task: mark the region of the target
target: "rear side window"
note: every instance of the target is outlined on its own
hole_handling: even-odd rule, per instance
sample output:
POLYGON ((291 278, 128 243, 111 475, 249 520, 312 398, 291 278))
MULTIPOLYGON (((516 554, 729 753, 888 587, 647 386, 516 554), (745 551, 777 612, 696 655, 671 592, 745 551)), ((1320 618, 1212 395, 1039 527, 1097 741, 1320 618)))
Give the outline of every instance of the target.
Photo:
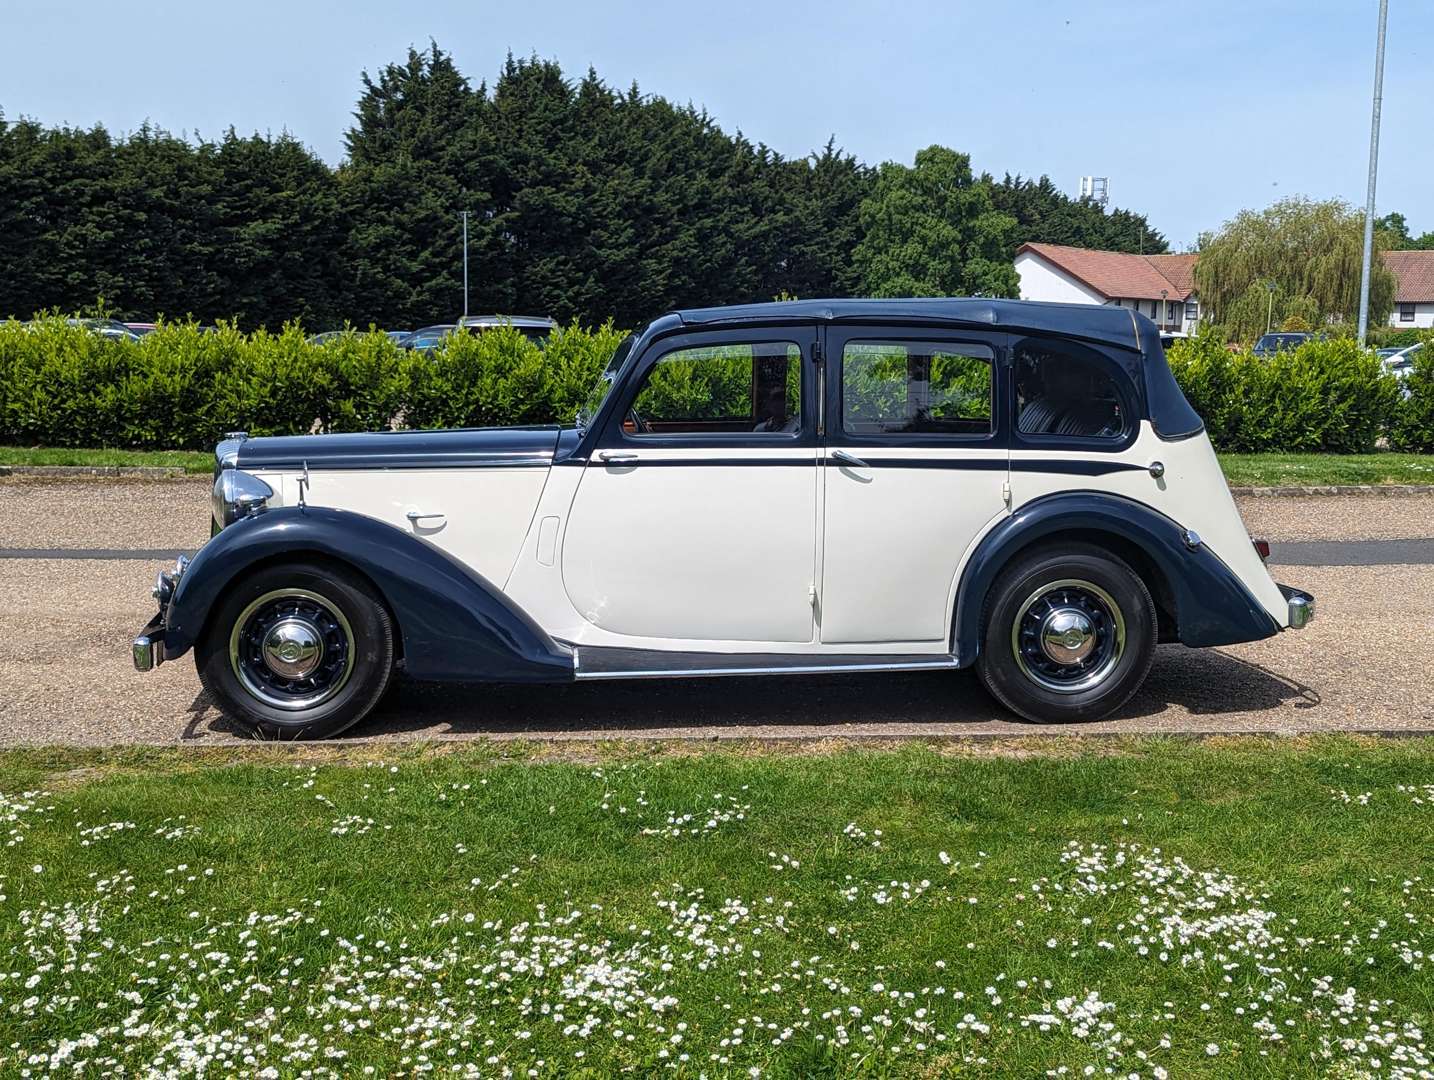
POLYGON ((846 433, 863 435, 901 433, 976 436, 989 435, 992 430, 993 354, 983 345, 918 342, 874 341, 846 343, 842 359, 843 428, 846 433))
POLYGON ((1117 442, 1132 430, 1128 395, 1122 389, 1122 380, 1113 362, 1094 350, 1073 342, 1026 340, 1019 344, 1015 353, 1016 429, 1022 436, 1047 436, 1117 442))

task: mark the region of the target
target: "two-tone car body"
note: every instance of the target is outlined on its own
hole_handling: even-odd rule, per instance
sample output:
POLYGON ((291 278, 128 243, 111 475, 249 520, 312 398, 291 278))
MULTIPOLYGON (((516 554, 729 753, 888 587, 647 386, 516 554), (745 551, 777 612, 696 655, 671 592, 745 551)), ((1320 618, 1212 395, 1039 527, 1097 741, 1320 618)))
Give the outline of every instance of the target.
POLYGON ((1088 720, 1118 709, 1142 683, 1160 640, 1207 646, 1255 640, 1306 624, 1315 609, 1308 594, 1274 583, 1240 519, 1206 434, 1169 372, 1154 324, 1126 309, 958 299, 807 301, 670 312, 622 343, 574 426, 230 439, 217 448, 214 536, 181 571, 156 585, 162 609, 133 647, 140 669, 195 649, 201 677, 222 708, 241 724, 272 737, 322 736, 347 728, 372 708, 398 667, 415 679, 491 682, 976 668, 988 689, 1016 713, 1035 720, 1088 720))

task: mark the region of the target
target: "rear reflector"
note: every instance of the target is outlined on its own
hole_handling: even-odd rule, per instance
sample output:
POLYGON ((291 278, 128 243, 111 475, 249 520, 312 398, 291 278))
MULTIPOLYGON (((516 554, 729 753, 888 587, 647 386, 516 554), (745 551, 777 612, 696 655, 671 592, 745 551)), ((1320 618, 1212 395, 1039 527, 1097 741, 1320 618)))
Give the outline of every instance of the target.
POLYGON ((1252 543, 1262 561, 1267 562, 1270 556, 1270 545, 1268 541, 1263 539, 1252 539, 1252 543))

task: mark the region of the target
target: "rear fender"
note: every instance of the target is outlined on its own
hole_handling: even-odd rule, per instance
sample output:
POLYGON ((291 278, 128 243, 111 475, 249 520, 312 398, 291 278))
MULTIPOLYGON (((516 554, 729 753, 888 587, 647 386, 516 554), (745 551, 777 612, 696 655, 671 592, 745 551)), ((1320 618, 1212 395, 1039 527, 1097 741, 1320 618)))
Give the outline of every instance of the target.
POLYGON ((200 639, 214 605, 244 572, 259 563, 316 556, 347 564, 366 576, 382 595, 398 625, 407 672, 419 679, 519 682, 557 682, 573 678, 573 651, 553 640, 497 587, 439 548, 383 522, 356 513, 324 507, 287 507, 268 510, 230 525, 201 548, 184 572, 166 612, 164 642, 166 659, 185 653, 200 639))
POLYGON ((1104 533, 1138 547, 1167 581, 1174 604, 1178 640, 1189 646, 1211 646, 1264 639, 1281 629, 1235 573, 1203 543, 1189 544, 1185 530, 1176 522, 1149 507, 1125 497, 1097 492, 1070 492, 1037 499, 1024 505, 984 537, 962 572, 953 621, 954 650, 962 665, 973 664, 981 649, 986 598, 998 575, 1021 551, 1035 543, 1077 530, 1088 535, 1104 533))

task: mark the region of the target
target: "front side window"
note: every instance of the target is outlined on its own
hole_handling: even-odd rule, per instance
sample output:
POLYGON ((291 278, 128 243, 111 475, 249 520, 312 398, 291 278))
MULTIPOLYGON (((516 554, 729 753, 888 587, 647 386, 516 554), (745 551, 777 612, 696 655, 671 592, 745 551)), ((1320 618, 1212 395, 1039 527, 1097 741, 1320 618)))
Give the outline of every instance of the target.
POLYGON ((1028 339, 1018 346, 1015 354, 1016 428, 1021 435, 1052 436, 1097 440, 1119 440, 1132 428, 1125 397, 1121 391, 1113 363, 1091 348, 1071 342, 1028 339))
POLYGON ((910 342, 847 342, 842 359, 843 429, 849 434, 891 434, 895 433, 982 436, 992 432, 993 352, 983 345, 910 342))
POLYGON ((802 355, 799 346, 788 341, 685 348, 663 355, 649 370, 624 422, 624 430, 634 435, 715 434, 795 434, 801 429, 802 355))

